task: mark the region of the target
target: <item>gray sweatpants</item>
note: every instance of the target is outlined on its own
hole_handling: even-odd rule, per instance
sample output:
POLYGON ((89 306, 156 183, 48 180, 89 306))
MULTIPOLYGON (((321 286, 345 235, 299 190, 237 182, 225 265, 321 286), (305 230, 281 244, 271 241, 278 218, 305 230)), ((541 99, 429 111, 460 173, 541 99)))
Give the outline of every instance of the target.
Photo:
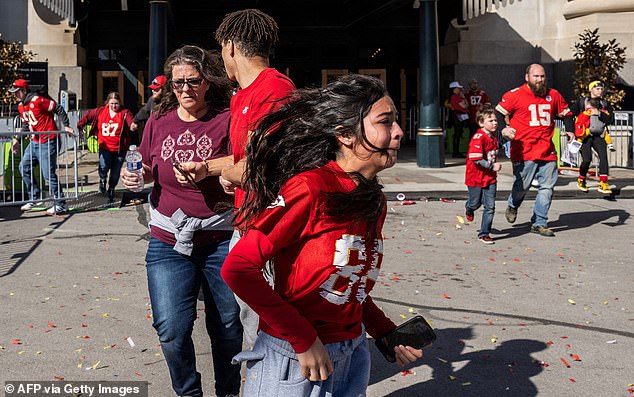
POLYGON ((331 343, 325 345, 333 364, 334 371, 326 381, 312 382, 302 375, 300 365, 294 350, 288 342, 260 331, 253 350, 241 352, 232 359, 234 364, 246 362, 246 379, 243 389, 243 397, 268 396, 309 397, 358 397, 365 396, 370 374, 370 356, 367 339, 364 331, 359 337, 347 341, 331 343))

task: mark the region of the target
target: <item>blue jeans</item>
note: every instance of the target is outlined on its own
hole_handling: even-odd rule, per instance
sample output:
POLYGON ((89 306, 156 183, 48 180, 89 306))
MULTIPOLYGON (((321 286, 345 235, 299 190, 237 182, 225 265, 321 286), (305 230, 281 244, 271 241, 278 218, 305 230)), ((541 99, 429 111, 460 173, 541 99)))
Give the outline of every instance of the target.
POLYGON ((125 155, 99 148, 99 166, 98 173, 101 180, 105 181, 108 176, 108 171, 110 174, 108 181, 108 185, 110 189, 114 189, 118 183, 122 166, 125 160, 125 155))
POLYGON ((288 342, 260 331, 253 350, 240 353, 233 361, 238 362, 246 361, 247 370, 243 393, 244 397, 259 396, 316 397, 356 397, 365 396, 370 374, 370 354, 364 330, 356 339, 331 343, 324 345, 329 355, 333 365, 333 373, 324 381, 312 382, 303 376, 296 354, 288 342))
POLYGON ((57 139, 53 139, 43 143, 32 141, 28 144, 21 161, 19 165, 19 169, 26 187, 30 201, 44 198, 37 181, 39 178, 33 175, 33 168, 39 164, 43 178, 48 185, 50 196, 54 198, 56 206, 64 203, 63 194, 59 186, 58 177, 56 173, 57 163, 57 139))
POLYGON ((477 237, 487 236, 491 233, 491 228, 495 211, 495 201, 497 189, 497 184, 495 183, 485 187, 474 187, 468 186, 468 199, 465 206, 467 211, 474 212, 482 205, 485 207, 482 215, 481 226, 477 237))
POLYGON ((231 364, 232 358, 242 350, 242 326, 239 320, 239 307, 235 300, 233 293, 221 278, 220 273, 221 267, 228 252, 229 240, 213 245, 195 248, 191 256, 182 255, 174 250, 173 246, 151 237, 146 257, 149 290, 153 313, 153 326, 157 331, 164 356, 169 369, 174 391, 180 396, 202 396, 201 376, 196 369, 196 358, 191 334, 197 313, 196 308, 199 289, 202 285, 205 307, 205 322, 207 331, 211 339, 211 345, 215 378, 215 390, 218 397, 230 394, 238 395, 241 381, 240 366, 231 364))
POLYGON ((526 160, 522 161, 513 162, 513 167, 514 181, 511 194, 508 199, 508 205, 513 208, 519 208, 523 201, 527 190, 530 188, 532 180, 536 178, 539 183, 539 187, 535 201, 533 213, 531 220, 533 226, 540 226, 547 227, 548 213, 552 200, 553 190, 558 177, 556 161, 530 161, 526 160))

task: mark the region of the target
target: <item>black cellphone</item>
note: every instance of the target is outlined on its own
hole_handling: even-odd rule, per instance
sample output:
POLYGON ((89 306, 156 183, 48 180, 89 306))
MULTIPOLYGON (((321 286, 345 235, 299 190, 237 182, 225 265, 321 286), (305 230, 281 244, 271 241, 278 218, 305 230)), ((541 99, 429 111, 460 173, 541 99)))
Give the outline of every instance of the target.
POLYGON ((376 346, 388 362, 396 362, 394 347, 401 345, 405 346, 409 346, 420 349, 431 344, 436 339, 436 335, 432 328, 422 316, 418 315, 400 325, 382 337, 375 340, 376 346))
POLYGON ((200 189, 195 182, 188 173, 184 172, 180 167, 179 163, 172 157, 171 159, 173 167, 184 177, 185 177, 189 184, 194 188, 198 190, 200 190, 200 189))

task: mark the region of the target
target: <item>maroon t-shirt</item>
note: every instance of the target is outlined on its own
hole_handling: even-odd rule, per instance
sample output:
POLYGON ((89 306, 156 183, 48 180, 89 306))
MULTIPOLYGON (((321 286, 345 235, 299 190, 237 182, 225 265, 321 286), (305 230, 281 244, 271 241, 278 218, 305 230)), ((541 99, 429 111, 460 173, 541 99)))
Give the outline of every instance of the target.
MULTIPOLYGON (((145 127, 139 151, 143 157, 143 163, 151 167, 154 183, 150 198, 152 205, 162 214, 169 217, 179 208, 188 216, 204 219, 233 208, 233 198, 224 193, 218 177, 208 177, 198 182, 199 191, 189 185, 183 186, 177 182, 172 164, 172 157, 179 163, 193 161, 202 161, 229 155, 229 128, 230 114, 228 108, 219 112, 212 111, 197 121, 188 122, 181 120, 175 109, 157 119, 156 113, 151 116, 145 127)), ((196 231, 193 241, 195 246, 213 244, 230 237, 231 232, 207 231, 196 231)), ((175 244, 174 235, 162 229, 152 226, 151 235, 168 244, 175 244)))

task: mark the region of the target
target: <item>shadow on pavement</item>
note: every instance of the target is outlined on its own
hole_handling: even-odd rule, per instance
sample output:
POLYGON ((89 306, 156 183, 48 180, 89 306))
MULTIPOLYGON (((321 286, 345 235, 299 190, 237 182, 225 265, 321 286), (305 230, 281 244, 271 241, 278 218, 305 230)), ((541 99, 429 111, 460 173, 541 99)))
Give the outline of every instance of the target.
MULTIPOLYGON (((624 226, 630 216, 629 212, 623 210, 611 209, 612 210, 585 212, 578 212, 562 214, 557 220, 548 222, 548 225, 554 233, 572 230, 587 228, 600 223, 612 227, 624 226), (608 222, 611 218, 616 218, 616 220, 608 222)), ((503 229, 493 229, 492 234, 496 236, 494 240, 502 240, 519 236, 530 233, 530 222, 523 222, 525 223, 514 224, 507 228, 503 229)), ((506 222, 503 217, 501 222, 506 222)))
MULTIPOLYGON (((489 396, 510 395, 520 397, 534 397, 539 392, 531 379, 542 371, 544 367, 530 355, 548 348, 545 342, 525 339, 516 339, 502 342, 493 349, 464 352, 466 346, 465 340, 473 338, 472 327, 462 328, 435 329, 438 337, 434 345, 425 349, 425 356, 416 365, 429 365, 432 370, 432 378, 393 392, 387 395, 391 397, 430 396, 489 396)), ((399 373, 401 369, 394 364, 388 364, 373 345, 371 351, 373 365, 370 376, 370 384, 378 383, 399 373)))

